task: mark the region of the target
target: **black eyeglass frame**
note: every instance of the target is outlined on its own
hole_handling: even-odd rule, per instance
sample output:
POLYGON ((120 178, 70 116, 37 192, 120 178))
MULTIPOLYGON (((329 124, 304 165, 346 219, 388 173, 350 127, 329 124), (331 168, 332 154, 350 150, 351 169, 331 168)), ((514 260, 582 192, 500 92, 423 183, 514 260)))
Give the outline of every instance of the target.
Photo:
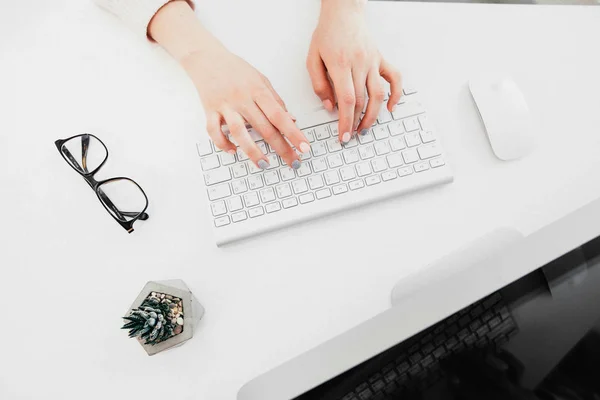
POLYGON ((101 203, 110 215, 129 233, 134 232, 133 223, 138 220, 146 220, 150 217, 146 212, 149 202, 147 196, 138 183, 131 179, 126 177, 115 177, 97 181, 94 176, 108 160, 109 152, 107 147, 99 138, 92 134, 85 133, 83 134, 75 135, 66 139, 60 139, 55 141, 55 145, 63 158, 78 174, 82 176, 89 186, 93 189, 101 203), (119 180, 126 180, 136 185, 144 196, 146 204, 141 212, 132 212, 120 211, 102 190, 100 185, 119 180), (89 139, 87 143, 83 140, 85 136, 92 137, 98 141, 104 148, 106 152, 106 156, 100 165, 88 173, 86 164, 87 146, 89 146, 89 139), (82 137, 82 161, 83 169, 77 167, 79 164, 68 149, 62 147, 65 143, 78 137, 82 137), (133 217, 130 221, 124 217, 133 217))

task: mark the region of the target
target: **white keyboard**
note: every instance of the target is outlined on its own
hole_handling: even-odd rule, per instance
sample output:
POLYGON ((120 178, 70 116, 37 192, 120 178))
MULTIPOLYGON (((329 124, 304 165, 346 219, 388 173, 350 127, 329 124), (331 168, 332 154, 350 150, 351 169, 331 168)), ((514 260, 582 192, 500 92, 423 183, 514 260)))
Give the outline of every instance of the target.
POLYGON ((324 110, 314 112, 298 119, 297 123, 311 144, 311 154, 301 155, 302 165, 296 170, 289 168, 260 137, 256 131, 248 130, 269 160, 270 168, 266 170, 258 169, 238 147, 237 155, 231 155, 216 148, 209 139, 203 139, 197 146, 201 160, 217 245, 223 244, 293 224, 380 199, 452 181, 452 175, 431 122, 421 103, 417 91, 406 89, 394 113, 388 112, 384 105, 379 114, 377 122, 365 136, 356 135, 348 144, 339 143, 337 116, 324 110))

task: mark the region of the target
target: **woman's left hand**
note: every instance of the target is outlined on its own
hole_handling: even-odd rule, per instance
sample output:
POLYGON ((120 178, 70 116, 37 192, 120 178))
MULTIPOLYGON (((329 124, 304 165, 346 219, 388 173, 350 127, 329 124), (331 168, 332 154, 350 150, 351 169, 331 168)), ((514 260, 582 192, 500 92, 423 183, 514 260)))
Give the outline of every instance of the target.
POLYGON ((391 112, 400 99, 402 92, 401 74, 382 57, 369 35, 364 15, 365 0, 322 0, 319 22, 313 34, 307 61, 307 66, 315 92, 319 97, 328 111, 332 111, 337 98, 339 114, 339 141, 347 143, 355 131, 364 135, 376 120, 380 109, 387 95, 380 79, 381 76, 390 83, 391 93, 386 107, 391 112), (362 122, 360 117, 367 100, 366 92, 368 95, 368 102, 362 122))

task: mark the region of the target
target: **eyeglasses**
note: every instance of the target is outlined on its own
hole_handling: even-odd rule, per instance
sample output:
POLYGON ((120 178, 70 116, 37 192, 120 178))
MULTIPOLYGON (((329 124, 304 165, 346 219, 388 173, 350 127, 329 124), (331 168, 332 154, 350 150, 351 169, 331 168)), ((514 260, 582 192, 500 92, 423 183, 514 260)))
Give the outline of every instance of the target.
POLYGON ((130 178, 122 177, 117 177, 99 181, 94 180, 94 176, 106 162, 108 157, 108 150, 104 143, 94 135, 88 134, 82 134, 65 139, 55 141, 55 145, 63 158, 75 171, 79 173, 95 192, 102 204, 112 217, 129 233, 134 232, 133 223, 138 220, 146 220, 150 217, 145 212, 148 206, 148 198, 140 186, 130 178))

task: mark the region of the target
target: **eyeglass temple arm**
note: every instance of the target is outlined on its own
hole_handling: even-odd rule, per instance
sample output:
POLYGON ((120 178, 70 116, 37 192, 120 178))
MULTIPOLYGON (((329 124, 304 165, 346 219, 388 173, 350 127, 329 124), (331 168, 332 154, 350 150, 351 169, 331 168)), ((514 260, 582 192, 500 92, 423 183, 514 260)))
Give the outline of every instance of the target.
POLYGON ((123 217, 131 217, 133 218, 139 215, 138 219, 143 220, 147 220, 150 216, 146 213, 139 214, 138 212, 132 212, 120 211, 114 204, 106 195, 102 190, 103 189, 98 188, 98 192, 101 198, 106 205, 114 212, 118 219, 124 222, 128 221, 123 217))
POLYGON ((66 156, 74 167, 83 174, 85 174, 87 171, 82 170, 78 163, 75 159, 71 153, 66 147, 62 147, 61 149, 62 153, 66 156))
POLYGON ((85 134, 81 136, 82 154, 82 165, 83 169, 86 173, 89 172, 87 168, 87 155, 89 147, 90 138, 89 135, 85 134))

